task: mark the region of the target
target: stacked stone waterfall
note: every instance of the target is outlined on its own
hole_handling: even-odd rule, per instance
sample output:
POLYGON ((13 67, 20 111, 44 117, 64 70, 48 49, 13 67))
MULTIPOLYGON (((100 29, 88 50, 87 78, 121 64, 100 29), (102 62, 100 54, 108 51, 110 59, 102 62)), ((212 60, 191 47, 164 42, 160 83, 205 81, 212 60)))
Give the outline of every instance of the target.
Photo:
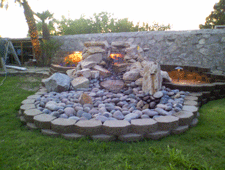
MULTIPOLYGON (((84 43, 84 47, 82 56, 83 58, 81 62, 77 66, 75 69, 69 70, 66 72, 71 79, 71 84, 74 89, 85 88, 89 88, 89 81, 93 79, 105 78, 110 76, 114 71, 117 75, 121 75, 121 79, 127 84, 134 82, 138 86, 142 87, 142 91, 151 95, 153 95, 162 88, 162 82, 163 78, 169 80, 170 80, 169 76, 165 72, 161 72, 159 63, 147 60, 143 55, 144 54, 142 48, 136 45, 131 46, 129 42, 112 42, 110 47, 107 41, 90 41, 84 43), (114 53, 124 53, 124 62, 120 64, 114 65, 112 64, 114 69, 110 72, 107 67, 107 62, 110 62, 109 54, 114 53)), ((57 91, 47 86, 47 83, 45 83, 48 91, 57 91)))

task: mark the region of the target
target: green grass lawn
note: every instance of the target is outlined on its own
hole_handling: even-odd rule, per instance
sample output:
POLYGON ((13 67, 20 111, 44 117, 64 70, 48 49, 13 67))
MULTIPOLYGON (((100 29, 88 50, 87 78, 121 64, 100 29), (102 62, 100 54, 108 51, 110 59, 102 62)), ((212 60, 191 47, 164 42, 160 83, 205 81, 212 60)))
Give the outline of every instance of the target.
MULTIPOLYGON (((35 169, 39 170, 46 169, 57 169, 61 170, 68 169, 89 169, 98 170, 105 169, 109 170, 111 169, 115 170, 119 169, 123 170, 128 169, 141 169, 152 170, 157 169, 161 170, 168 169, 192 169, 196 170, 201 169, 225 170, 225 99, 213 101, 203 106, 200 110, 201 115, 197 127, 192 128, 183 134, 170 136, 158 141, 146 140, 134 143, 126 143, 118 141, 108 143, 95 141, 89 139, 73 140, 67 140, 60 137, 56 138, 44 136, 37 130, 33 131, 27 130, 16 116, 22 101, 28 96, 34 94, 40 82, 40 78, 30 77, 8 77, 0 88, 0 170, 19 169, 35 169)), ((4 77, 0 77, 0 82, 2 81, 4 77)))

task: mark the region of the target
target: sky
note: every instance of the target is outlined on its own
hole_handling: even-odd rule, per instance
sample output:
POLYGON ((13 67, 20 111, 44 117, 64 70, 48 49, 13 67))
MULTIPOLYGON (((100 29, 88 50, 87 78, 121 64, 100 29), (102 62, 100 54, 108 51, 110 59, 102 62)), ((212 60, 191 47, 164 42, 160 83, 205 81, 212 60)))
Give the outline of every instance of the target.
MULTIPOLYGON (((135 24, 138 22, 148 22, 151 26, 155 22, 166 25, 169 24, 172 26, 171 31, 186 30, 199 30, 199 24, 205 24, 205 18, 213 11, 213 7, 215 3, 219 2, 219 0, 134 0, 112 0, 110 3, 110 0, 82 0, 78 1, 70 0, 62 0, 64 1, 56 0, 28 0, 29 4, 31 8, 34 12, 42 12, 48 10, 53 13, 55 18, 60 20, 63 14, 66 18, 76 19, 80 18, 81 15, 85 15, 87 18, 92 17, 94 13, 107 12, 113 14, 113 17, 118 19, 127 18, 135 24)), ((26 37, 28 32, 28 28, 23 11, 23 7, 17 4, 13 3, 13 0, 9 0, 10 2, 8 10, 0 9, 0 36, 6 38, 22 38, 26 37)))

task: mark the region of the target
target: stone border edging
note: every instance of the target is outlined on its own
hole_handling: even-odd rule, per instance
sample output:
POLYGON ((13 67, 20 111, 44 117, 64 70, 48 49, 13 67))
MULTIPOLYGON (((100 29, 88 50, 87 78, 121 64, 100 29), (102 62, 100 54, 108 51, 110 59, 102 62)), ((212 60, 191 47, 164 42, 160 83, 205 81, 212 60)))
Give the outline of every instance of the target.
POLYGON ((126 142, 132 142, 141 140, 145 138, 148 139, 156 140, 160 139, 169 135, 180 134, 197 125, 199 113, 198 114, 199 107, 202 103, 202 99, 204 99, 204 92, 194 93, 190 93, 190 95, 185 97, 185 103, 182 110, 171 116, 164 116, 158 117, 154 119, 134 119, 129 122, 125 120, 107 120, 102 125, 101 121, 93 119, 89 120, 81 120, 79 121, 68 119, 57 118, 43 113, 35 108, 34 102, 36 98, 47 92, 45 88, 42 87, 35 95, 28 96, 28 98, 23 101, 19 111, 19 117, 22 122, 27 125, 28 129, 40 129, 42 134, 55 137, 60 135, 67 139, 78 139, 82 137, 89 136, 94 140, 105 141, 109 141, 120 140, 126 142))

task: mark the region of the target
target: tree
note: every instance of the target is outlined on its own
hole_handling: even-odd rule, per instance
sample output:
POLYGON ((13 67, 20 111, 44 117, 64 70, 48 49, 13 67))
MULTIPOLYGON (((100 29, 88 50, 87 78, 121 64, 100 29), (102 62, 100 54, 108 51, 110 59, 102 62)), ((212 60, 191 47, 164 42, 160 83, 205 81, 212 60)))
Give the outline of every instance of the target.
POLYGON ((71 19, 66 19, 63 15, 61 21, 57 21, 59 33, 61 35, 86 34, 89 33, 99 33, 120 32, 126 32, 145 31, 164 31, 170 29, 170 25, 160 25, 157 23, 152 23, 155 24, 151 26, 147 23, 143 23, 141 27, 138 22, 138 24, 134 25, 133 22, 128 20, 128 18, 121 19, 117 19, 112 17, 112 14, 106 12, 102 12, 97 14, 95 12, 94 16, 89 19, 86 19, 85 16, 82 16, 78 19, 73 20, 71 19))
POLYGON ((138 31, 138 27, 137 26, 135 27, 133 23, 134 22, 129 21, 128 18, 123 18, 125 19, 120 19, 116 22, 112 28, 109 29, 112 29, 112 32, 131 32, 138 31))
MULTIPOLYGON (((15 2, 17 2, 22 5, 24 9, 24 13, 29 29, 29 34, 31 38, 32 45, 34 49, 35 59, 36 57, 37 64, 40 64, 40 60, 41 50, 39 40, 38 33, 34 17, 33 12, 28 3, 27 0, 15 0, 15 2)), ((6 0, 1 0, 1 4, 0 6, 1 8, 5 7, 7 10, 8 6, 8 1, 6 0)))
POLYGON ((210 15, 207 18, 206 16, 206 20, 205 25, 201 24, 199 26, 200 29, 213 29, 215 25, 225 25, 225 0, 220 0, 219 2, 215 4, 213 8, 214 8, 214 12, 213 10, 210 15))
POLYGON ((39 18, 41 19, 42 25, 42 29, 43 39, 45 40, 49 40, 50 38, 50 32, 48 28, 47 23, 45 22, 47 19, 50 20, 52 19, 54 14, 49 12, 48 10, 46 11, 45 11, 41 13, 36 13, 35 15, 39 18))

